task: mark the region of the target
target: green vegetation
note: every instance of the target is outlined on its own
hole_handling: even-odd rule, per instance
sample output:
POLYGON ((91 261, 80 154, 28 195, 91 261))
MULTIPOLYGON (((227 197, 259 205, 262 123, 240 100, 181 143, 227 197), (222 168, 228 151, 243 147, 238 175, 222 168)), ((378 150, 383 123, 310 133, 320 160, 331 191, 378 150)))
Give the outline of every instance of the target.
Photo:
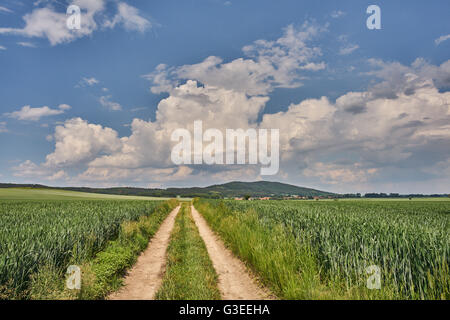
POLYGON ((169 198, 144 197, 132 196, 113 195, 90 193, 71 191, 56 189, 20 188, 0 188, 0 200, 46 200, 44 201, 53 200, 168 200, 169 198))
POLYGON ((450 243, 449 235, 450 221, 450 202, 446 201, 303 201, 214 201, 196 200, 195 204, 214 230, 219 233, 235 254, 245 261, 280 298, 291 299, 450 299, 450 278, 449 269, 450 243), (380 266, 382 290, 370 290, 366 288, 367 275, 366 268, 372 265, 380 266))
POLYGON ((0 298, 55 298, 64 283, 64 273, 69 265, 77 265, 84 266, 83 289, 88 283, 95 288, 85 293, 90 296, 101 297, 108 290, 116 285, 114 278, 133 263, 138 251, 142 250, 167 213, 174 207, 175 202, 151 201, 126 201, 122 200, 106 201, 6 201, 0 202, 0 298))
POLYGON ((141 196, 154 197, 168 197, 172 198, 178 196, 188 198, 196 197, 211 198, 236 197, 241 197, 248 194, 252 197, 273 196, 281 197, 285 195, 318 196, 333 196, 333 194, 328 192, 276 182, 261 181, 255 182, 233 182, 205 187, 178 188, 158 189, 135 188, 129 187, 102 188, 66 187, 68 188, 51 188, 40 185, 28 185, 0 184, 0 198, 1 196, 1 188, 23 188, 47 190, 72 191, 81 192, 85 194, 90 193, 116 195, 141 196))
POLYGON ((190 206, 184 203, 177 217, 168 250, 167 259, 167 270, 161 287, 157 293, 156 298, 162 300, 209 300, 220 299, 220 293, 217 287, 218 278, 211 262, 205 245, 199 233, 190 213, 190 206))

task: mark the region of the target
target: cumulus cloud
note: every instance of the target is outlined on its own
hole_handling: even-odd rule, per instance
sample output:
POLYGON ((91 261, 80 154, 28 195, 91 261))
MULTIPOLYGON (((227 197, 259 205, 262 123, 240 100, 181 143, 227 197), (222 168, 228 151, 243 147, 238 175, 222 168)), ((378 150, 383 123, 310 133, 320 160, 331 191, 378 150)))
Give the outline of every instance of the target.
POLYGON ((291 24, 285 28, 282 36, 275 41, 258 40, 251 44, 244 47, 243 52, 248 58, 239 58, 229 62, 224 62, 220 57, 210 56, 200 63, 173 68, 160 64, 153 73, 143 76, 154 83, 150 90, 154 93, 169 92, 183 80, 195 80, 205 85, 243 92, 249 95, 265 95, 277 88, 294 88, 302 85, 301 80, 304 76, 300 71, 317 71, 326 68, 326 63, 317 60, 321 57, 322 53, 319 47, 312 45, 314 39, 327 30, 327 26, 321 26, 311 22, 306 22, 298 28, 291 24))
POLYGON ((15 35, 33 38, 47 38, 52 46, 73 41, 79 38, 91 35, 95 31, 99 29, 99 25, 105 24, 109 27, 114 27, 117 23, 122 23, 126 30, 136 30, 142 32, 152 26, 146 19, 139 16, 137 9, 121 2, 117 3, 117 13, 112 21, 107 23, 105 0, 72 0, 70 4, 79 6, 81 10, 81 28, 78 30, 72 30, 67 27, 67 16, 65 11, 57 11, 49 2, 40 2, 35 5, 39 6, 43 5, 45 6, 36 8, 22 17, 26 25, 22 28, 0 27, 0 34, 6 34, 15 35))
POLYGON ((121 141, 117 136, 117 132, 109 128, 105 128, 99 125, 90 124, 86 121, 79 118, 75 118, 70 120, 65 121, 64 125, 56 126, 54 137, 55 143, 55 151, 47 156, 45 166, 52 167, 76 166, 93 160, 97 157, 104 153, 109 154, 118 150, 121 145, 121 141))
POLYGON ((19 177, 24 177, 28 178, 41 177, 49 175, 51 175, 51 173, 49 170, 37 165, 31 161, 30 160, 26 160, 26 161, 22 163, 17 166, 12 168, 14 172, 14 176, 19 177))
POLYGON ((199 86, 197 82, 190 80, 185 84, 175 88, 170 96, 159 103, 155 122, 136 119, 132 122, 131 128, 132 132, 131 136, 122 139, 122 148, 115 154, 100 156, 89 164, 95 167, 135 168, 144 167, 163 167, 172 166, 170 159, 170 152, 173 145, 170 141, 171 134, 175 129, 186 127, 192 131, 194 121, 200 119, 204 121, 205 129, 210 128, 246 128, 257 120, 257 116, 269 99, 265 97, 248 97, 243 93, 221 88, 199 86))
POLYGON ((383 173, 387 167, 396 167, 396 174, 409 179, 420 170, 427 170, 450 156, 448 145, 450 140, 450 92, 441 92, 436 85, 442 82, 438 80, 444 74, 450 75, 447 69, 447 62, 439 66, 432 66, 421 61, 408 67, 395 63, 383 63, 378 61, 379 70, 373 72, 384 80, 363 92, 349 92, 341 96, 333 103, 326 98, 308 100, 290 106, 288 111, 275 114, 264 114, 261 126, 286 128, 280 131, 284 170, 294 170, 297 165, 297 172, 307 177, 315 176, 331 184, 356 181, 363 182, 383 173), (434 154, 434 159, 429 158, 422 152, 425 148, 434 154), (408 168, 408 163, 415 163, 415 172, 408 168), (417 163, 424 165, 419 169, 417 163))
MULTIPOLYGON (((75 178, 85 181, 132 181, 142 183, 148 179, 161 182, 178 181, 193 177, 206 181, 213 176, 218 179, 228 180, 234 177, 241 179, 259 179, 259 171, 251 166, 230 166, 201 168, 189 165, 184 169, 177 168, 169 161, 172 143, 169 139, 172 131, 183 126, 192 132, 193 121, 202 119, 205 128, 280 128, 281 176, 293 176, 319 180, 325 185, 337 187, 366 184, 395 168, 398 175, 408 176, 415 171, 408 170, 408 161, 423 163, 423 173, 431 175, 435 173, 429 168, 442 167, 449 156, 449 148, 443 148, 443 141, 450 142, 450 92, 440 92, 430 74, 440 76, 447 65, 435 66, 438 70, 426 64, 417 69, 417 63, 410 66, 403 66, 403 75, 397 74, 400 65, 378 62, 379 70, 374 71, 383 81, 361 92, 348 92, 333 102, 326 97, 305 100, 297 104, 290 105, 287 111, 274 114, 264 114, 261 122, 257 122, 258 116, 269 99, 265 96, 250 96, 235 90, 200 85, 195 81, 191 80, 174 88, 168 97, 159 103, 155 121, 134 120, 131 126, 132 135, 118 139, 115 130, 110 131, 112 140, 104 145, 115 146, 114 150, 90 149, 86 157, 74 157, 72 146, 84 130, 71 130, 67 140, 64 159, 82 159, 86 169, 75 178), (400 78, 403 84, 395 88, 395 96, 380 94, 379 87, 389 87, 392 80, 397 83, 400 78), (423 148, 433 148, 434 159, 424 159, 423 148), (417 70, 415 77, 411 74, 411 70, 417 70)), ((85 125, 92 125, 80 119, 85 125)))
POLYGON ((62 104, 57 107, 61 110, 65 110, 63 111, 67 110, 70 110, 71 108, 71 106, 66 104, 62 104))
POLYGON ((122 110, 122 106, 118 103, 113 101, 111 101, 112 96, 110 95, 106 96, 101 96, 99 100, 100 104, 104 107, 112 111, 118 111, 122 110))
POLYGON ((100 81, 93 77, 83 77, 79 82, 76 87, 85 87, 89 86, 90 87, 95 85, 99 83, 100 81))
POLYGON ((193 178, 198 182, 260 179, 258 166, 221 166, 192 165, 177 167, 170 160, 170 152, 174 143, 169 140, 174 129, 185 128, 192 132, 194 120, 202 120, 204 128, 231 129, 263 128, 280 130, 280 178, 293 182, 321 181, 321 187, 332 186, 334 191, 355 190, 375 191, 370 187, 387 177, 405 184, 420 175, 422 181, 448 180, 448 160, 450 156, 450 93, 448 89, 450 74, 450 60, 438 65, 433 65, 420 58, 409 66, 394 62, 369 59, 371 70, 368 75, 378 80, 365 90, 348 92, 333 100, 327 97, 308 99, 289 105, 286 111, 270 114, 262 114, 270 98, 270 92, 280 87, 295 87, 301 84, 303 73, 321 69, 321 50, 309 43, 325 29, 305 23, 301 28, 288 27, 277 41, 260 40, 245 48, 248 57, 226 62, 215 56, 209 57, 197 64, 172 67, 161 65, 147 77, 154 82, 154 89, 167 92, 168 96, 160 100, 154 121, 134 119, 130 127, 131 135, 120 137, 115 130, 77 118, 67 121, 55 129, 55 150, 39 168, 53 168, 53 174, 62 170, 75 181, 90 183, 129 183, 142 184, 186 181, 193 178))
POLYGON ((38 165, 31 161, 28 160, 12 168, 14 173, 12 174, 16 177, 24 178, 43 179, 49 181, 66 181, 70 179, 69 175, 63 170, 58 170, 56 171, 51 168, 46 167, 42 165, 38 165))
POLYGON ((36 48, 36 45, 30 42, 17 42, 17 46, 18 45, 23 47, 36 48))
POLYGON ((339 54, 342 55, 347 55, 352 53, 358 49, 359 49, 359 45, 354 44, 352 45, 348 45, 350 46, 343 47, 339 50, 339 54))
POLYGON ((447 61, 438 66, 428 63, 424 58, 418 58, 413 62, 411 66, 406 66, 396 62, 385 62, 381 60, 374 59, 370 59, 369 62, 376 70, 369 72, 368 75, 374 75, 384 80, 384 81, 374 86, 371 91, 375 94, 386 96, 394 97, 397 92, 402 90, 407 94, 413 93, 416 88, 430 85, 435 86, 440 89, 450 88, 450 60, 447 61))
POLYGON ((329 184, 337 184, 341 183, 345 184, 354 183, 363 183, 367 182, 369 177, 373 175, 378 171, 374 168, 360 168, 360 164, 356 163, 352 165, 344 165, 328 164, 320 162, 317 162, 306 168, 303 172, 306 177, 310 177, 319 178, 323 182, 329 184))
POLYGON ((79 0, 73 3, 79 5, 83 12, 81 16, 81 30, 71 30, 66 26, 67 17, 65 12, 57 12, 51 7, 37 8, 22 17, 26 25, 22 28, 0 28, 0 34, 9 34, 30 37, 47 38, 51 45, 55 45, 70 42, 78 38, 89 35, 98 27, 93 17, 104 8, 104 4, 103 0, 95 0, 91 1, 79 0))
POLYGON ((112 20, 104 22, 104 26, 110 28, 114 28, 118 24, 122 24, 126 30, 144 32, 152 26, 150 22, 146 19, 140 16, 139 10, 125 3, 121 2, 118 5, 118 11, 112 20))
POLYGON ((450 34, 446 35, 444 35, 435 40, 435 44, 438 45, 439 45, 443 42, 448 40, 449 38, 450 40, 450 34))
POLYGON ((20 110, 9 113, 5 113, 4 115, 14 119, 30 121, 39 121, 43 117, 58 115, 63 113, 71 108, 68 104, 62 104, 56 109, 52 109, 47 106, 33 108, 28 105, 21 108, 20 110))

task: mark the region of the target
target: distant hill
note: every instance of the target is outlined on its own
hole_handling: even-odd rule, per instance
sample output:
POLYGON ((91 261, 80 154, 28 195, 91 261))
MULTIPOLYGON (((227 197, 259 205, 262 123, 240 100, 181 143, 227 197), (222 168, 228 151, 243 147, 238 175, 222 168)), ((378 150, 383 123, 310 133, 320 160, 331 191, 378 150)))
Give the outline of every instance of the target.
POLYGON ((333 193, 282 183, 276 182, 261 181, 253 182, 236 182, 238 181, 217 185, 213 185, 206 187, 175 188, 161 189, 153 189, 126 187, 106 188, 94 188, 76 187, 54 188, 42 185, 10 184, 0 184, 0 188, 10 188, 14 187, 47 189, 48 188, 83 192, 107 194, 144 196, 159 197, 174 197, 178 196, 185 197, 200 197, 213 198, 236 197, 242 197, 248 195, 252 197, 261 197, 266 196, 281 197, 289 195, 310 196, 324 196, 333 195, 333 193))
MULTIPOLYGON (((263 181, 253 182, 236 182, 238 181, 218 185, 214 185, 203 188, 188 188, 193 191, 201 191, 199 189, 212 195, 217 194, 221 195, 223 197, 236 197, 248 195, 253 197, 272 196, 278 196, 278 197, 290 195, 309 196, 323 196, 332 195, 332 193, 327 192, 293 185, 276 182, 263 181)), ((178 190, 174 188, 172 189, 166 189, 168 190, 178 190)))

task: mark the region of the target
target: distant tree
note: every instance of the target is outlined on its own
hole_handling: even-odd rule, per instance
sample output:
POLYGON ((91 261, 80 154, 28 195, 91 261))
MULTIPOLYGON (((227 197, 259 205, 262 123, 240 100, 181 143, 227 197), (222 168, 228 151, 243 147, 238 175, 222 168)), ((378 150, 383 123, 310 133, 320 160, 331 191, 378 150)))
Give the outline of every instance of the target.
POLYGON ((246 200, 249 200, 251 196, 252 195, 248 195, 248 194, 244 196, 245 201, 246 200))

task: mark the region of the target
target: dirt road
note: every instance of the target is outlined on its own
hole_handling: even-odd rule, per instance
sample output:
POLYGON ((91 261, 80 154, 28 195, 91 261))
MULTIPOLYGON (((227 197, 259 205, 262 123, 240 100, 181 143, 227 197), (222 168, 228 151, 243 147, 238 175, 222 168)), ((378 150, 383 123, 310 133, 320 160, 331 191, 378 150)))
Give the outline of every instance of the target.
POLYGON ((256 300, 269 299, 270 297, 268 292, 257 285, 254 280, 249 274, 244 264, 232 254, 232 252, 226 248, 222 241, 214 234, 203 217, 199 213, 192 205, 192 215, 202 237, 206 245, 208 253, 219 278, 219 289, 224 300, 256 300))
POLYGON ((110 296, 109 300, 149 300, 153 299, 162 282, 164 274, 166 262, 166 251, 169 243, 171 232, 174 226, 175 219, 181 206, 177 206, 169 215, 161 225, 159 229, 151 240, 147 248, 139 257, 136 263, 124 280, 124 287, 110 296))

